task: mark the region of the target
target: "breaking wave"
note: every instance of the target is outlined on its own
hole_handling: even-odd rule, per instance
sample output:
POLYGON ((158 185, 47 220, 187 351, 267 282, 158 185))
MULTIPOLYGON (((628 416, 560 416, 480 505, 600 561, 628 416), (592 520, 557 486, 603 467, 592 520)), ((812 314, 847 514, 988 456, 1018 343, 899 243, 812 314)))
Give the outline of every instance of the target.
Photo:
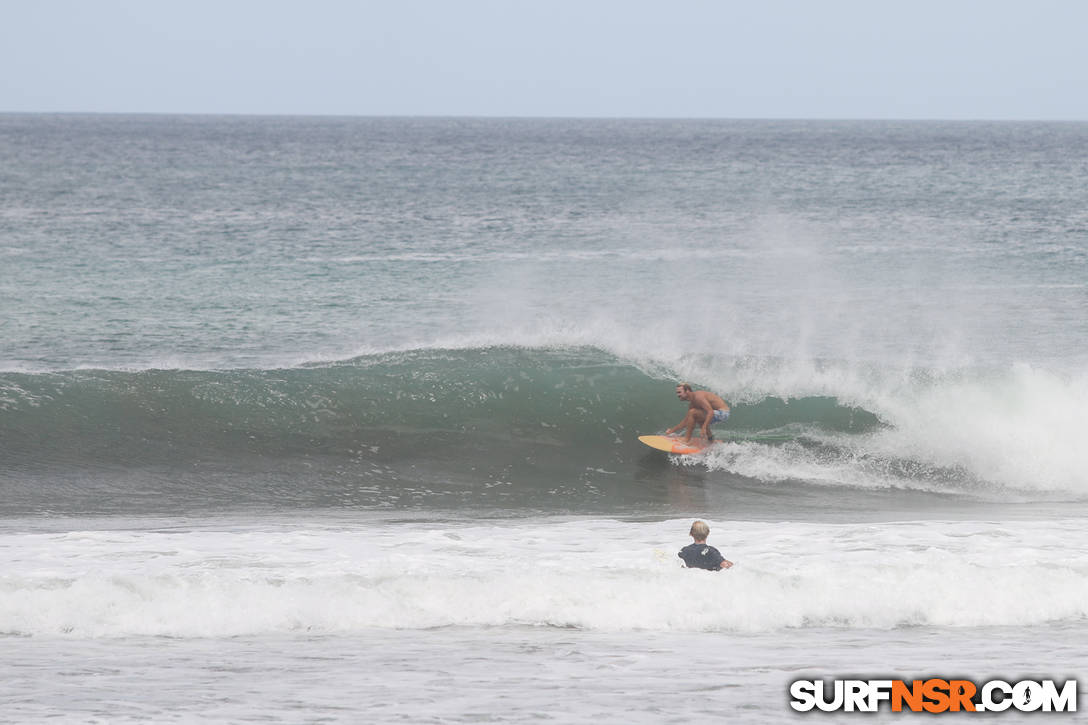
POLYGON ((169 488, 174 493, 228 500, 366 506, 442 500, 455 506, 480 497, 502 498, 504 506, 534 505, 568 489, 592 490, 602 497, 625 495, 613 483, 651 455, 636 438, 676 423, 685 412, 671 391, 679 373, 721 392, 733 406, 733 416, 718 432, 725 444, 692 465, 753 481, 964 492, 1010 489, 1088 494, 1088 450, 1078 439, 1088 427, 1088 381, 1022 366, 1000 371, 927 372, 865 368, 832 362, 694 358, 669 365, 625 359, 595 348, 486 348, 426 349, 367 355, 346 361, 267 370, 88 370, 0 374, 0 434, 5 444, 0 473, 11 500, 31 501, 37 474, 47 474, 55 487, 67 479, 74 497, 94 478, 94 495, 121 498, 169 488))

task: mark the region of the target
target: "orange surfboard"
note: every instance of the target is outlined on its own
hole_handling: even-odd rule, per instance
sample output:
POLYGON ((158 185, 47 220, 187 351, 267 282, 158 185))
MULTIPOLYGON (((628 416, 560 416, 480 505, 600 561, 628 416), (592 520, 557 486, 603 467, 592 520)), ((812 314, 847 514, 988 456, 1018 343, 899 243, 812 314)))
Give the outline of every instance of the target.
POLYGON ((644 435, 639 437, 639 441, 652 448, 679 455, 687 455, 700 453, 713 443, 701 438, 693 438, 690 443, 684 443, 683 438, 660 435, 644 435))

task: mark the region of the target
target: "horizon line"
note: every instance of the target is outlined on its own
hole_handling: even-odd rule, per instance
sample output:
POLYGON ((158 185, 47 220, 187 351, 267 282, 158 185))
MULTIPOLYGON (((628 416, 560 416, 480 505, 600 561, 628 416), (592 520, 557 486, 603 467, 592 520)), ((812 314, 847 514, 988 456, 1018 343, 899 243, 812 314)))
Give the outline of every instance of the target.
POLYGON ((0 110, 0 116, 128 116, 234 118, 382 119, 549 121, 708 121, 743 122, 814 122, 967 123, 1086 123, 1088 118, 1000 117, 965 117, 823 116, 687 116, 585 115, 457 114, 426 113, 422 114, 400 113, 318 113, 304 112, 282 113, 251 112, 163 111, 80 111, 0 110))

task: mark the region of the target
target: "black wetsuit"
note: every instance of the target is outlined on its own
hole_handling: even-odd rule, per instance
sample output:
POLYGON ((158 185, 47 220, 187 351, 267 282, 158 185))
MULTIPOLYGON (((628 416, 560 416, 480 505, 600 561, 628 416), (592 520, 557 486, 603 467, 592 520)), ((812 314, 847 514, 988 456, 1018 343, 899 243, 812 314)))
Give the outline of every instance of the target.
POLYGON ((693 543, 681 549, 678 555, 685 563, 688 568, 700 568, 710 570, 720 570, 721 564, 725 559, 716 548, 705 543, 693 543))

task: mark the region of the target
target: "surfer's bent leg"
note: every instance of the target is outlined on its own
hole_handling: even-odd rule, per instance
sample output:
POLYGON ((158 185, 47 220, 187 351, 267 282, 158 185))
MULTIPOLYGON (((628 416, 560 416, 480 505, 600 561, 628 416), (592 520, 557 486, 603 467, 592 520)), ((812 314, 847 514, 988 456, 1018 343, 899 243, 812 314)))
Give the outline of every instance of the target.
MULTIPOLYGON (((718 423, 722 423, 728 420, 731 411, 724 409, 716 409, 710 423, 711 426, 718 423)), ((707 441, 713 441, 714 439, 713 433, 708 426, 707 441)))
POLYGON ((697 409, 690 409, 688 415, 688 423, 686 440, 690 443, 695 427, 697 426, 701 429, 706 416, 705 411, 697 409))

